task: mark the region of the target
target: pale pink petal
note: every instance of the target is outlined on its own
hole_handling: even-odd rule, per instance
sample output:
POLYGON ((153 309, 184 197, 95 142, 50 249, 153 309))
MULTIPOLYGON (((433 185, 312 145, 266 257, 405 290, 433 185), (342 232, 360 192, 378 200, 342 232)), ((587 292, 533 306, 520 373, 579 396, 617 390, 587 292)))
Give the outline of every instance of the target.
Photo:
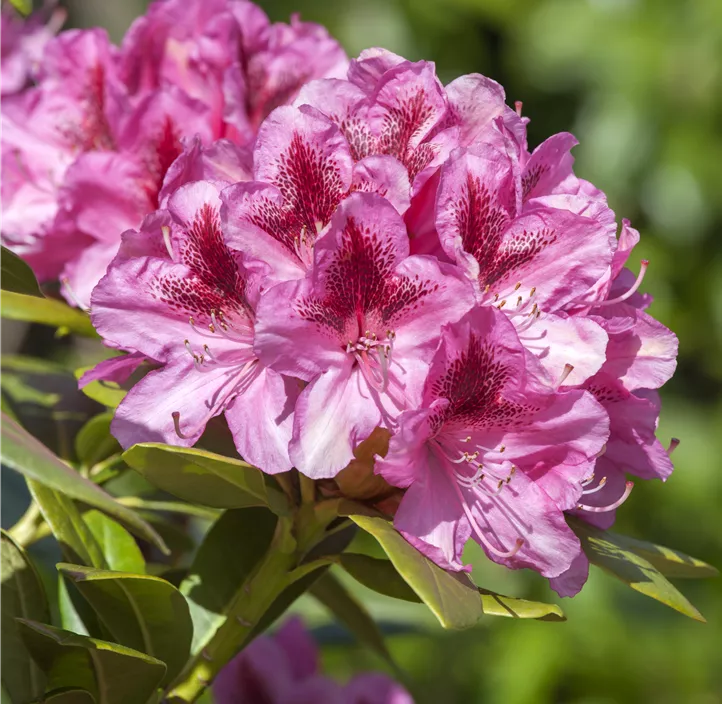
POLYGON ((505 105, 505 96, 504 89, 496 82, 480 74, 470 74, 459 77, 447 85, 445 90, 454 119, 461 127, 459 138, 460 144, 464 146, 470 145, 477 139, 481 132, 487 128, 495 118, 500 116, 510 109, 505 105))
POLYGON ((408 209, 410 205, 411 191, 407 169, 395 157, 380 155, 365 157, 354 166, 351 191, 376 193, 390 202, 396 209, 398 213, 403 215, 408 209))
POLYGON ((90 309, 92 291, 105 274, 110 263, 118 252, 119 242, 99 242, 84 250, 81 254, 66 265, 61 275, 61 292, 70 305, 90 309))
POLYGON ((292 435, 294 405, 300 391, 300 385, 297 380, 285 378, 270 370, 260 369, 252 381, 226 410, 225 415, 239 453, 246 461, 269 474, 291 470, 291 463, 288 456, 288 446, 292 435))
POLYGON ((353 361, 350 357, 344 366, 330 369, 319 376, 307 386, 298 398, 295 411, 293 437, 289 449, 292 462, 301 472, 314 479, 333 477, 354 458, 353 451, 366 438, 382 420, 377 402, 358 368, 353 369, 353 361))
POLYGON ((386 72, 403 63, 408 63, 404 58, 385 49, 376 47, 363 50, 356 59, 351 61, 348 71, 348 80, 368 94, 372 93, 378 82, 386 72))

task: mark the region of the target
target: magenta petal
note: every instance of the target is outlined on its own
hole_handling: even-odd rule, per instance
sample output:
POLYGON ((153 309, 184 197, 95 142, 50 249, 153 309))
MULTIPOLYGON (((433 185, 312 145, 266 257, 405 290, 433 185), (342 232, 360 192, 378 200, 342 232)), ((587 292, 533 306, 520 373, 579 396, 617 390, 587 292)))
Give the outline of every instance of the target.
POLYGON ((403 687, 388 676, 381 673, 363 673, 352 678, 344 688, 345 704, 414 704, 412 697, 403 687))
POLYGON ((221 367, 205 372, 195 371, 189 356, 188 363, 184 360, 149 373, 129 391, 117 409, 111 428, 112 433, 125 449, 137 443, 146 442, 159 442, 187 447, 195 444, 203 432, 206 424, 211 418, 220 414, 237 384, 237 369, 221 367), (173 413, 179 413, 179 427, 184 437, 177 435, 173 413))
POLYGON ((288 659, 293 679, 299 682, 314 675, 319 671, 320 664, 318 649, 316 643, 304 625, 300 617, 294 616, 288 618, 273 636, 273 640, 285 653, 288 659))
POLYGON ((91 369, 85 372, 80 378, 78 382, 78 387, 82 389, 91 382, 98 381, 111 381, 120 384, 127 380, 131 375, 145 360, 145 356, 139 353, 132 353, 111 358, 101 362, 91 369))
POLYGON ((461 145, 465 146, 469 145, 477 139, 482 131, 486 129, 491 124, 492 120, 510 110, 505 103, 505 95, 503 87, 491 79, 479 74, 470 74, 459 77, 446 86, 446 94, 455 118, 461 128, 459 140, 461 145))
POLYGON ((589 572, 589 562, 585 554, 580 551, 566 571, 556 577, 550 579, 549 583, 552 589, 561 597, 571 597, 577 594, 587 581, 589 572))
POLYGON ((382 196, 394 206, 398 213, 403 215, 410 206, 411 191, 407 169, 394 157, 382 155, 377 155, 364 158, 355 165, 353 173, 352 191, 376 193, 382 196))

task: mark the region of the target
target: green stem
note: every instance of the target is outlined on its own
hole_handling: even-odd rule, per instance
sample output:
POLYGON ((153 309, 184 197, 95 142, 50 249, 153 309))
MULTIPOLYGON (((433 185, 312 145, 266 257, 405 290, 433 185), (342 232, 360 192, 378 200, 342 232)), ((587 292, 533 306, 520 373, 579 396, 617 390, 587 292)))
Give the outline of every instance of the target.
POLYGON ((175 683, 165 701, 169 704, 189 704, 195 701, 212 682, 224 665, 230 661, 241 648, 260 620, 276 599, 292 581, 290 576, 296 564, 295 541, 291 534, 291 526, 289 521, 279 518, 274 538, 266 554, 251 576, 237 593, 226 615, 226 619, 203 649, 191 661, 182 675, 182 681, 175 683))
POLYGON ((299 476, 302 504, 315 504, 315 481, 299 472, 299 476))
POLYGON ((32 499, 26 511, 16 524, 9 529, 9 534, 20 546, 26 547, 36 541, 39 528, 43 525, 43 519, 38 504, 32 499))

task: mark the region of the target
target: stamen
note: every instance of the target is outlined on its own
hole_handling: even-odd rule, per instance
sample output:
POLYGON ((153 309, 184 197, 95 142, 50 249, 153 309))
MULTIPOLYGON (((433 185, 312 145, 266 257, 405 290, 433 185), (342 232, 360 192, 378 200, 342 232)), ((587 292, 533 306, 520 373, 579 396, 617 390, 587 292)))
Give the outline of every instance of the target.
POLYGON ((79 299, 70 285, 68 277, 62 277, 60 281, 63 286, 64 286, 69 297, 78 308, 87 313, 91 310, 81 303, 79 299))
POLYGON ((179 438, 186 440, 190 440, 193 436, 186 435, 181 431, 180 424, 180 412, 176 411, 172 412, 172 416, 174 424, 175 431, 179 438))
MULTIPOLYGON (((589 495, 597 492, 605 486, 607 481, 607 477, 605 476, 600 480, 598 485, 591 489, 587 489, 583 491, 583 495, 589 495)), ((582 486, 586 486, 586 484, 582 482, 582 486)))
POLYGON ((616 298, 603 301, 596 305, 603 306, 612 305, 626 301, 629 298, 637 291, 643 280, 647 269, 649 265, 649 260, 642 260, 638 276, 631 288, 625 293, 616 298))
POLYGON ((598 513, 611 511, 617 508, 623 504, 629 496, 634 485, 633 481, 627 481, 625 487, 625 491, 619 499, 611 504, 601 507, 585 505, 581 503, 577 505, 577 509, 587 511, 587 512, 598 513))
POLYGON ((574 369, 573 365, 566 363, 560 377, 555 386, 555 390, 558 390, 570 375, 574 369))
POLYGON ((679 446, 680 442, 681 441, 677 438, 672 437, 674 438, 671 438, 667 453, 671 456, 675 449, 679 446))
POLYGON ((174 260, 174 256, 170 239, 170 227, 165 225, 161 226, 161 230, 164 242, 170 258, 174 260))

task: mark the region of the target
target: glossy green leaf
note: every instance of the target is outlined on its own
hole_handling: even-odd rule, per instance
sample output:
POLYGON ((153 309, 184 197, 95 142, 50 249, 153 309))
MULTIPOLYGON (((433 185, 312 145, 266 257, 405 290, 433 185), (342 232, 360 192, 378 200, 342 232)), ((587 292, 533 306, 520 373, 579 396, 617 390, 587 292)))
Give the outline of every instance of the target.
MULTIPOLYGON (((104 381, 92 381, 79 390, 88 397, 97 402, 109 408, 116 408, 127 394, 126 390, 120 387, 116 382, 104 381)), ((76 369, 74 373, 76 380, 79 380, 85 372, 94 368, 92 366, 76 369)))
POLYGON ((113 570, 141 574, 145 574, 145 561, 141 551, 136 541, 122 526, 99 511, 91 510, 84 513, 82 518, 95 539, 103 554, 105 562, 108 568, 113 570))
POLYGON ((513 597, 508 597, 479 587, 480 596, 484 615, 491 615, 522 619, 533 619, 547 621, 565 621, 566 618, 562 610, 558 605, 532 601, 513 597))
POLYGON ((372 590, 390 597, 407 601, 420 603, 421 599, 400 575, 394 566, 389 560, 377 558, 362 554, 352 553, 344 553, 338 556, 338 561, 345 571, 366 587, 372 590))
POLYGON ((31 479, 27 479, 27 484, 33 498, 39 507, 42 515, 59 544, 62 552, 66 559, 96 567, 107 567, 102 549, 71 498, 61 492, 57 491, 31 479))
POLYGON ((75 449, 78 460, 87 467, 91 467, 121 450, 120 445, 110 432, 110 424, 113 418, 113 414, 108 412, 100 414, 90 419, 80 430, 75 439, 75 449))
POLYGON ((0 651, 2 680, 3 686, 15 704, 26 704, 42 694, 45 687, 45 677, 30 657, 21 638, 15 618, 22 618, 45 621, 50 619, 47 600, 39 575, 23 550, 6 532, 2 531, 1 538, 1 559, 2 581, 0 604, 2 608, 2 623, 0 651))
POLYGON ((96 700, 91 693, 85 690, 74 688, 64 688, 48 693, 43 700, 43 704, 96 704, 96 700))
POLYGON ((168 582, 157 577, 105 570, 101 570, 61 563, 57 568, 63 575, 72 581, 95 610, 100 620, 117 642, 163 661, 167 667, 166 681, 170 681, 183 667, 189 655, 193 629, 187 602, 179 591, 168 582))
POLYGON ((219 508, 238 508, 269 505, 269 496, 261 471, 241 461, 193 448, 183 448, 154 443, 144 443, 133 446, 123 454, 124 460, 154 485, 188 502, 219 508))
POLYGON ((19 620, 23 640, 36 662, 48 674, 49 689, 71 688, 82 689, 90 692, 98 704, 143 704, 154 694, 166 671, 164 663, 145 654, 120 645, 79 635, 48 625, 28 620, 19 620))
POLYGON ((626 538, 600 530, 577 518, 568 518, 569 524, 581 540, 583 549, 589 561, 641 593, 646 595, 664 604, 697 621, 705 622, 704 618, 699 612, 648 560, 630 549, 626 538))
POLYGON ((137 535, 152 542, 163 551, 167 549, 161 538, 151 526, 130 509, 120 504, 99 487, 88 480, 62 461, 28 433, 16 422, 5 416, 2 420, 2 439, 1 452, 3 465, 69 497, 78 500, 112 515, 137 535))
POLYGON ((611 537, 615 543, 622 546, 643 558, 661 573, 667 577, 680 578, 706 578, 718 576, 719 572, 716 568, 698 559, 669 548, 607 531, 606 535, 611 537))
POLYGON ((311 586, 309 592, 322 604, 342 623, 346 626, 359 642, 372 650, 389 663, 393 663, 382 634, 371 616, 366 609, 329 570, 311 586))
POLYGON ((3 318, 43 324, 58 328, 64 331, 75 333, 87 337, 97 338, 98 336, 87 314, 58 300, 44 298, 8 291, 4 291, 0 301, 1 313, 3 318))
POLYGON ((2 245, 0 259, 0 280, 3 291, 8 291, 42 298, 43 295, 33 272, 29 265, 14 253, 2 245))
POLYGON ((477 589, 465 575, 446 572, 424 556, 404 539, 386 519, 352 514, 351 519, 361 528, 374 536, 386 553, 397 571, 434 614, 445 628, 462 629, 474 625, 482 615, 482 606, 477 589))
POLYGON ((180 589, 189 602, 194 631, 192 650, 194 654, 201 650, 225 619, 225 614, 229 605, 236 597, 243 584, 271 544, 277 519, 271 512, 264 508, 253 507, 244 509, 228 510, 216 521, 207 534, 196 555, 188 576, 182 583, 180 589))

